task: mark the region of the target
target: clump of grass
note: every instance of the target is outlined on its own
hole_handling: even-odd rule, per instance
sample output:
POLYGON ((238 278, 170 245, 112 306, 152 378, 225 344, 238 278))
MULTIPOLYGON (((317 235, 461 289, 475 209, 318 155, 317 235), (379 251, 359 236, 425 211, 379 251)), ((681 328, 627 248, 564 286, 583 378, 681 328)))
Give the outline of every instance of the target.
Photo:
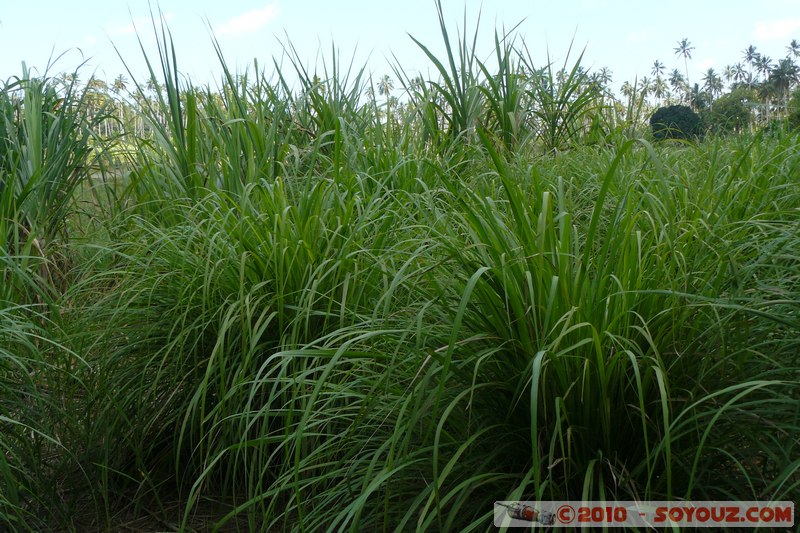
MULTIPOLYGON (((45 281, 37 276, 37 263, 41 258, 23 258, 1 254, 0 259, 4 281, 0 295, 0 528, 11 531, 50 528, 55 524, 69 524, 72 508, 71 482, 75 480, 88 481, 70 446, 71 434, 80 415, 67 407, 71 405, 68 399, 85 397, 85 386, 76 376, 76 370, 84 364, 79 356, 64 346, 52 292, 42 289, 45 281), (16 301, 35 294, 36 302, 20 303, 16 301)), ((91 505, 91 493, 86 502, 91 505)))
POLYGON ((67 442, 77 414, 64 408, 65 397, 83 397, 85 390, 72 371, 82 364, 78 355, 66 348, 61 329, 58 293, 64 289, 65 272, 69 266, 61 246, 67 238, 67 219, 73 212, 72 195, 89 174, 94 158, 91 147, 92 126, 102 120, 101 114, 86 112, 82 98, 70 84, 60 93, 52 79, 34 76, 23 64, 23 76, 3 84, 0 91, 0 527, 11 530, 46 529, 52 524, 68 523, 71 509, 63 496, 66 480, 81 476, 81 468, 67 442))
MULTIPOLYGON (((511 33, 495 34, 493 62, 479 60, 476 37, 450 40, 441 5, 436 2, 447 58, 440 60, 418 42, 435 66, 440 79, 404 83, 411 94, 408 107, 381 121, 375 102, 363 101, 364 70, 341 66, 338 51, 320 71, 309 71, 287 45, 300 88, 293 92, 283 72, 272 83, 260 72, 239 76, 229 70, 217 44, 224 75, 218 92, 180 79, 167 27, 160 27, 158 63, 147 63, 165 85, 144 110, 152 137, 138 140, 127 187, 115 208, 98 210, 110 232, 77 243, 60 229, 70 208, 73 181, 22 217, 25 198, 4 192, 6 229, 35 227, 76 260, 66 290, 55 290, 30 248, 4 249, 0 309, 0 518, 7 528, 115 529, 121 522, 149 517, 162 527, 270 530, 484 530, 499 499, 795 499, 800 486, 798 384, 798 137, 744 137, 678 146, 651 146, 621 124, 593 146, 585 129, 610 112, 579 65, 539 69, 511 33)), ((25 120, 9 115, 7 131, 28 131, 25 120)))
POLYGON ((33 76, 26 68, 21 78, 5 84, 0 93, 0 142, 2 142, 0 164, 0 247, 9 250, 31 250, 31 240, 38 239, 46 242, 65 232, 65 220, 70 211, 70 200, 75 189, 89 175, 92 162, 91 146, 92 126, 105 118, 102 114, 88 115, 82 97, 71 84, 60 94, 51 78, 33 76))

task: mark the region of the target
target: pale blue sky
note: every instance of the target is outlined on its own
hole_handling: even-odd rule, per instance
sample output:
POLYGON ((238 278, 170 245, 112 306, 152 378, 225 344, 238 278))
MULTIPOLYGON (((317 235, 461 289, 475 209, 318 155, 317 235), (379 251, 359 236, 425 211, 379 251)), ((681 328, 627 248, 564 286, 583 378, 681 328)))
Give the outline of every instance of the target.
MULTIPOLYGON (((593 68, 607 66, 613 71, 614 87, 637 76, 649 76, 653 60, 660 59, 669 69, 684 67, 673 51, 677 41, 686 36, 695 47, 689 69, 691 81, 700 81, 701 72, 712 66, 720 73, 725 65, 741 61, 743 48, 751 44, 774 60, 785 56, 787 43, 800 37, 800 0, 708 0, 647 2, 628 0, 482 0, 443 0, 451 31, 461 25, 466 4, 468 27, 472 31, 479 8, 483 11, 478 49, 487 55, 491 49, 493 28, 522 23, 518 31, 542 66, 548 46, 553 57, 562 59, 574 34, 577 48, 587 47, 584 63, 593 68)), ((391 71, 389 63, 392 51, 407 71, 432 72, 432 68, 406 33, 412 34, 440 54, 442 47, 433 0, 370 1, 366 0, 161 0, 160 4, 176 42, 180 70, 199 83, 214 80, 219 71, 211 43, 208 25, 216 32, 229 66, 243 68, 256 57, 262 65, 281 54, 281 43, 287 34, 303 58, 312 64, 320 45, 327 55, 332 39, 347 58, 357 49, 357 62, 369 61, 369 69, 378 77, 391 71)), ((6 79, 21 72, 21 60, 42 71, 53 50, 58 54, 66 51, 54 71, 72 70, 84 58, 89 60, 82 77, 85 81, 93 71, 108 81, 124 71, 112 45, 112 41, 137 73, 142 71, 141 55, 131 22, 135 22, 148 48, 153 49, 147 1, 80 0, 70 1, 39 0, 17 1, 3 0, 0 15, 0 78, 6 79)))

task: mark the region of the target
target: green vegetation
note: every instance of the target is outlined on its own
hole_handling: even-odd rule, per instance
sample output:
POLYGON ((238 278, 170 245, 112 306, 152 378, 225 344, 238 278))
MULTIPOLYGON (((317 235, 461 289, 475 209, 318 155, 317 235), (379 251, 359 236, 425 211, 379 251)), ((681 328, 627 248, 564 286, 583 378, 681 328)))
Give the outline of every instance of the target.
POLYGON ((789 124, 791 128, 796 130, 800 129, 800 88, 794 90, 794 92, 789 102, 789 108, 791 111, 788 117, 789 124))
POLYGON ((419 42, 440 77, 416 80, 397 67, 403 97, 393 101, 391 79, 382 78, 378 96, 363 71, 344 68, 336 52, 315 72, 287 48, 299 89, 291 90, 288 70, 275 79, 227 71, 219 92, 181 82, 165 29, 148 84, 138 84, 124 108, 28 73, 3 89, 0 234, 0 530, 430 530, 487 530, 494 501, 510 499, 800 500, 800 136, 789 132, 741 134, 678 144, 648 142, 642 92, 621 103, 605 88, 606 74, 591 75, 579 63, 537 65, 522 43, 498 34, 492 61, 480 62, 474 41, 465 36, 452 42, 438 6, 447 57, 438 58, 419 42))
POLYGON ((702 125, 700 117, 693 111, 689 107, 681 105, 673 105, 660 108, 650 117, 650 123, 652 130, 653 137, 657 140, 674 139, 694 139, 702 134, 702 125))
POLYGON ((718 134, 740 133, 746 130, 751 120, 751 111, 747 103, 756 100, 756 90, 744 86, 740 86, 716 100, 713 107, 704 116, 704 122, 711 131, 718 134))

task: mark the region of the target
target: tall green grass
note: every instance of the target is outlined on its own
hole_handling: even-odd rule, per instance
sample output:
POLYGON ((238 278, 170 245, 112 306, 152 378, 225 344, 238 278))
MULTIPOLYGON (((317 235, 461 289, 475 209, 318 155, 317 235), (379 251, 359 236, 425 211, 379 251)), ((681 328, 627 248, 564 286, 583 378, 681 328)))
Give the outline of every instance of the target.
POLYGON ((34 76, 26 69, 21 77, 5 84, 0 93, 0 151, 2 155, 0 161, 0 240, 0 249, 21 250, 34 239, 49 241, 67 229, 65 224, 72 196, 78 186, 89 174, 93 159, 91 140, 93 126, 103 120, 103 115, 91 116, 85 112, 83 97, 71 83, 60 94, 53 80, 34 76))
MULTIPOLYGON (((496 35, 488 59, 481 60, 476 33, 451 42, 441 5, 437 3, 446 56, 442 61, 418 40, 440 78, 417 84, 395 67, 410 95, 403 109, 381 121, 376 102, 363 99, 367 75, 336 52, 317 70, 307 68, 287 44, 291 74, 231 73, 217 44, 224 75, 218 91, 181 80, 167 28, 160 27, 158 57, 148 68, 166 87, 143 110, 152 135, 139 139, 119 203, 96 211, 107 231, 80 241, 61 231, 75 192, 68 184, 40 227, 72 267, 57 290, 39 267, 47 259, 24 250, 6 251, 0 304, 0 524, 9 529, 115 530, 120 528, 196 530, 485 530, 491 522, 493 501, 512 499, 796 499, 800 490, 800 401, 798 347, 800 138, 747 136, 680 145, 653 145, 616 120, 578 62, 556 71, 548 58, 540 68, 511 32, 496 35), (588 132, 599 123, 609 131, 601 144, 588 132)), ((30 227, 16 198, 7 228, 30 227)), ((24 121, 9 115, 7 130, 24 129, 24 121)), ((79 168, 91 154, 77 151, 79 168)), ((64 145, 82 147, 83 136, 64 145)))
POLYGON ((51 78, 35 75, 24 66, 22 76, 8 81, 0 89, 0 294, 0 464, 0 528, 11 530, 48 529, 54 524, 69 523, 69 506, 64 504, 63 496, 72 480, 83 478, 82 465, 76 463, 71 438, 80 417, 79 413, 65 409, 65 398, 84 397, 86 391, 76 374, 83 362, 79 355, 67 348, 61 331, 59 293, 64 290, 70 263, 62 246, 68 239, 68 219, 74 212, 74 194, 91 173, 99 150, 94 150, 92 128, 103 119, 102 112, 92 114, 85 111, 83 97, 72 84, 60 90, 51 78))

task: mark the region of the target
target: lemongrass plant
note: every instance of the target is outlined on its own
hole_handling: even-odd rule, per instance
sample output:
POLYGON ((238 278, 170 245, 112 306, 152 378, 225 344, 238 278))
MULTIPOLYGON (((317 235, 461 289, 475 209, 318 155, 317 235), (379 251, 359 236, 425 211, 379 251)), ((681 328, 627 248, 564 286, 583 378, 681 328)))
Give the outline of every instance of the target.
POLYGON ((364 95, 364 69, 340 66, 338 50, 320 70, 308 69, 287 44, 291 73, 232 72, 217 44, 224 77, 217 88, 194 86, 180 76, 167 28, 160 27, 158 60, 148 65, 165 85, 143 108, 153 136, 136 140, 127 187, 115 209, 97 209, 109 231, 62 243, 75 258, 65 291, 52 291, 16 256, 2 272, 26 291, 1 286, 0 331, 0 515, 3 528, 111 530, 122 528, 195 530, 485 530, 491 523, 493 501, 515 499, 798 499, 799 353, 798 136, 745 136, 676 145, 654 145, 609 120, 602 143, 585 136, 583 128, 607 111, 578 64, 566 65, 561 82, 550 65, 538 79, 529 76, 535 62, 514 35, 496 34, 492 60, 481 61, 477 37, 450 40, 440 3, 436 3, 447 56, 440 59, 423 46, 439 78, 412 82, 399 65, 395 68, 410 96, 385 122, 364 95), (36 290, 39 300, 20 302, 16 295, 36 290))

